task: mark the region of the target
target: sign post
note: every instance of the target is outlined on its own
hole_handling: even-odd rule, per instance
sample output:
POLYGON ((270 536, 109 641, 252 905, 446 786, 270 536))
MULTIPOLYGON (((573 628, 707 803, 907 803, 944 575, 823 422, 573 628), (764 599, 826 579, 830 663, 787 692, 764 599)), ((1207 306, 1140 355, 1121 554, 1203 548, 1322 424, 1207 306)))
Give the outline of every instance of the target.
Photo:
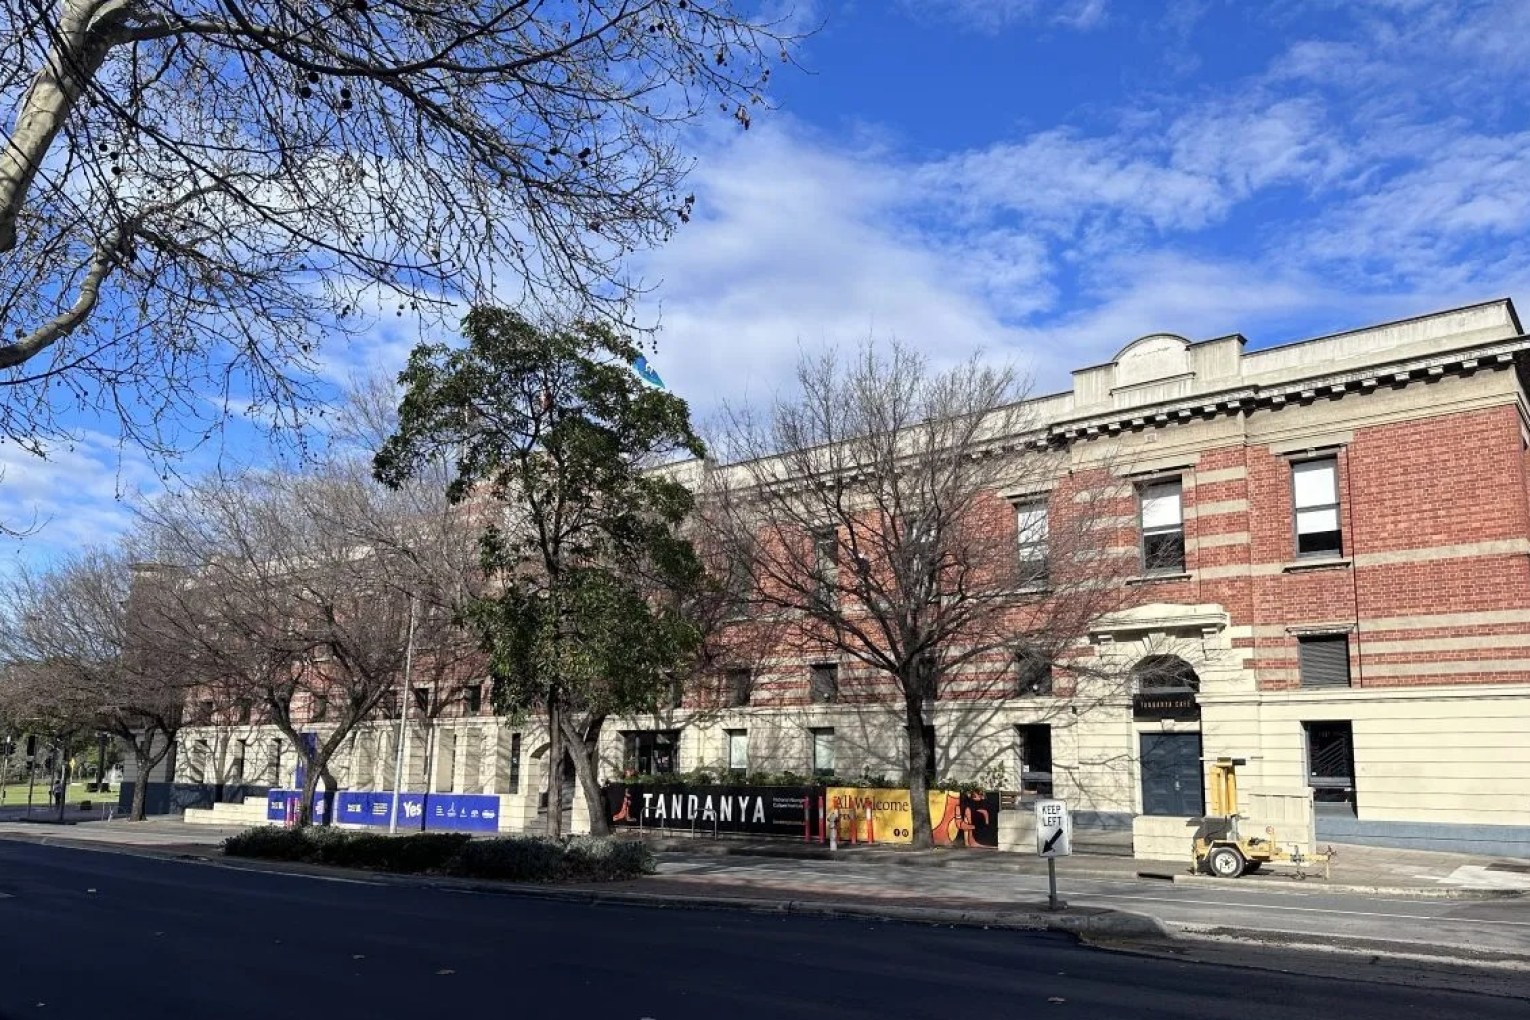
POLYGON ((1049 895, 1048 908, 1054 911, 1062 909, 1067 905, 1058 899, 1055 861, 1057 857, 1071 855, 1071 819, 1065 801, 1053 799, 1038 800, 1035 805, 1037 854, 1048 861, 1049 895))

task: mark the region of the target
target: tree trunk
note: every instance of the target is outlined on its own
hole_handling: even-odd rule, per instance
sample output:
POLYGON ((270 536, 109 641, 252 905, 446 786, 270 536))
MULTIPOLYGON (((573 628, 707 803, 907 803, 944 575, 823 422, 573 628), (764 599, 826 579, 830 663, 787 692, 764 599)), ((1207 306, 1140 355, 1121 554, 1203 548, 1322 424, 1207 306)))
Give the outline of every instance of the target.
POLYGON ((142 741, 132 740, 137 775, 131 803, 130 821, 146 821, 146 792, 149 776, 156 762, 152 759, 153 732, 145 733, 142 741))
POLYGON ((908 782, 910 793, 912 820, 912 845, 917 848, 930 848, 933 844, 933 831, 929 808, 929 785, 925 774, 926 750, 924 739, 923 697, 906 696, 905 700, 908 753, 908 782))
POLYGON ((570 743, 575 764, 576 776, 586 803, 591 836, 606 836, 611 834, 611 826, 606 811, 604 799, 599 783, 598 747, 602 721, 592 720, 582 733, 576 732, 565 716, 566 738, 570 743))
POLYGON ((322 780, 325 791, 325 808, 320 825, 332 825, 335 815, 338 783, 327 764, 321 771, 322 780))
POLYGON ((304 781, 300 796, 296 826, 304 829, 313 823, 313 801, 321 776, 321 769, 313 762, 308 760, 304 757, 306 765, 304 781))
POLYGON ((563 744, 561 710, 555 695, 550 695, 547 704, 547 719, 549 734, 549 744, 547 756, 547 817, 545 832, 548 837, 556 839, 562 836, 561 774, 562 770, 563 744))

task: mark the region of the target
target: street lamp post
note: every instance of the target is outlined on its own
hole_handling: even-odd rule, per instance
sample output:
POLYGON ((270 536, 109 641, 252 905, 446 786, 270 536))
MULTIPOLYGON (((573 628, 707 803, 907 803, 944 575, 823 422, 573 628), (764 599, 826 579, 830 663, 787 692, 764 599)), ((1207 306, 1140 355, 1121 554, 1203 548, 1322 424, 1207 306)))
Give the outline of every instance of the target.
POLYGON ((409 598, 409 610, 402 701, 396 746, 393 781, 393 792, 389 826, 390 835, 396 833, 400 806, 402 776, 407 734, 407 723, 409 704, 412 699, 412 662, 413 658, 416 612, 416 602, 412 593, 409 598))

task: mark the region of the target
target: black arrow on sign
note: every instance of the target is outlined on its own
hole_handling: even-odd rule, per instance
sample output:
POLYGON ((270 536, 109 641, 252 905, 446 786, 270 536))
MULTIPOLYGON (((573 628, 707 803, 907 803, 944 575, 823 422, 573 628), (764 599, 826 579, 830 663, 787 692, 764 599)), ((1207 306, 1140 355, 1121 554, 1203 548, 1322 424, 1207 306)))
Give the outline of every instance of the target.
POLYGON ((1052 851, 1054 847, 1060 839, 1063 834, 1063 829, 1059 828, 1047 839, 1043 845, 1043 852, 1048 852, 1052 851))

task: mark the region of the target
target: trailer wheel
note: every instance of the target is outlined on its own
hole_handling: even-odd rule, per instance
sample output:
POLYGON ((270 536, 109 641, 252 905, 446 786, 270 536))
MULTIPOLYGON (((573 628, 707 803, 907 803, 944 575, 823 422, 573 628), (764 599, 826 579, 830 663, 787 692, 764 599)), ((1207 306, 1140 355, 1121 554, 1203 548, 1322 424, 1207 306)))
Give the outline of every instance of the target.
POLYGON ((1236 849, 1229 847, 1217 847, 1212 849, 1207 858, 1207 867, 1213 876, 1225 878, 1235 878, 1241 876, 1245 869, 1245 861, 1242 855, 1236 849))

